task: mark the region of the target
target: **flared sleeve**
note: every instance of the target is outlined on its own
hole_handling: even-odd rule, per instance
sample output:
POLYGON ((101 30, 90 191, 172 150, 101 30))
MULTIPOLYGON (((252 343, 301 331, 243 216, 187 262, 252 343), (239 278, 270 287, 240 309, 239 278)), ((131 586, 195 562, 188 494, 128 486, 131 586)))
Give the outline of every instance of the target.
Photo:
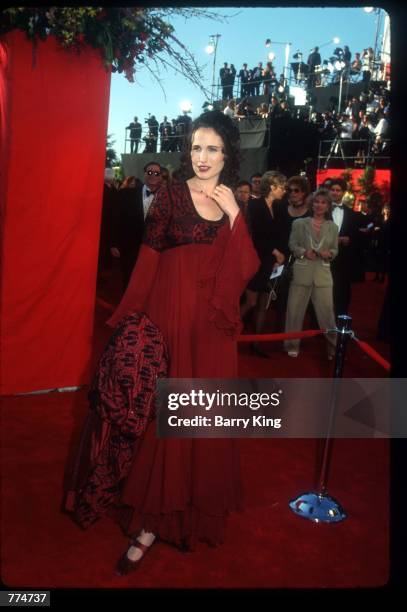
POLYGON ((241 331, 242 327, 240 316, 239 300, 247 284, 259 268, 260 262, 247 228, 242 212, 240 212, 235 220, 220 263, 216 273, 214 288, 212 295, 209 299, 209 319, 229 336, 237 337, 241 331))
POLYGON ((151 290, 157 272, 161 251, 166 247, 166 236, 172 210, 172 204, 169 189, 166 185, 160 189, 153 200, 146 218, 142 245, 127 288, 117 308, 106 324, 114 328, 122 318, 136 311, 143 311, 145 303, 151 290))

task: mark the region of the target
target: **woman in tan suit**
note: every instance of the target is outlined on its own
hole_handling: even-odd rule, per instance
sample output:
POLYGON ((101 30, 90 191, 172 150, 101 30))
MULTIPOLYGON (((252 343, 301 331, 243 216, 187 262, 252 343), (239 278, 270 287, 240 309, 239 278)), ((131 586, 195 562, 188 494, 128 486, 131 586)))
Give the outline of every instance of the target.
MULTIPOLYGON (((312 300, 320 329, 335 329, 335 320, 333 304, 333 284, 330 263, 338 252, 338 228, 332 220, 332 201, 329 191, 325 189, 320 189, 309 196, 310 217, 294 220, 289 241, 289 249, 294 254, 295 260, 293 267, 293 279, 290 286, 286 319, 286 332, 301 331, 306 310, 310 299, 312 300)), ((285 349, 290 357, 298 357, 300 340, 290 340, 285 342, 285 349)), ((332 359, 335 352, 336 333, 326 335, 327 343, 328 359, 332 359)))

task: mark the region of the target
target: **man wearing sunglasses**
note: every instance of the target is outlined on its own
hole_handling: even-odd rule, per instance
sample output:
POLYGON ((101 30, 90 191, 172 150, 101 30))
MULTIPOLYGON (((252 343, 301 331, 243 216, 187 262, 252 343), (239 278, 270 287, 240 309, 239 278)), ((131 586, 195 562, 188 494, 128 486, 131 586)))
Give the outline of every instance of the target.
POLYGON ((251 189, 251 198, 256 200, 262 198, 260 185, 261 184, 262 174, 260 173, 255 173, 250 177, 251 189))
MULTIPOLYGON (((161 170, 161 166, 156 162, 149 162, 144 168, 144 183, 142 191, 143 205, 143 222, 146 217, 149 208, 154 198, 154 195, 161 185, 162 181, 161 170)), ((144 222, 143 224, 143 231, 144 229, 144 222)))
POLYGON ((144 183, 138 185, 134 188, 132 197, 127 197, 119 199, 118 209, 117 230, 117 244, 111 247, 111 252, 114 257, 120 257, 120 261, 122 270, 124 290, 128 283, 133 269, 137 259, 142 240, 146 215, 157 191, 161 185, 162 179, 161 167, 159 163, 153 161, 147 163, 144 168, 144 183))

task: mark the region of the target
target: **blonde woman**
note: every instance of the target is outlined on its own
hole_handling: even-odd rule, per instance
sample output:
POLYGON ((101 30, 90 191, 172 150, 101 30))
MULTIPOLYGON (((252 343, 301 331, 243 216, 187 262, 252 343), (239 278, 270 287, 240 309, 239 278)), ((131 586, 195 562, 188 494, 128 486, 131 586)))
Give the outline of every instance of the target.
MULTIPOLYGON (((289 249, 294 254, 295 260, 293 267, 293 279, 290 286, 286 319, 286 332, 301 331, 306 310, 311 298, 314 307, 319 327, 323 329, 334 329, 335 321, 333 301, 333 282, 330 263, 336 256, 338 252, 338 229, 332 218, 332 201, 329 191, 325 189, 320 189, 309 196, 310 217, 294 220, 289 241, 289 249)), ((290 357, 297 357, 299 353, 300 340, 285 340, 285 349, 290 357)), ((328 359, 332 359, 335 352, 336 335, 332 333, 326 336, 328 359)))

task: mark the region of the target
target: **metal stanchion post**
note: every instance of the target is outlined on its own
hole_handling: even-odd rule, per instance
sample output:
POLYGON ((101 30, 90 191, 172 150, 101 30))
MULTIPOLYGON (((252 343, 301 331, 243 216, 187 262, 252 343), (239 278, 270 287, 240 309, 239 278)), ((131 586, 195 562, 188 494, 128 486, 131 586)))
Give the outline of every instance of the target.
POLYGON ((337 340, 333 380, 330 402, 330 411, 328 429, 325 440, 322 464, 319 479, 318 492, 308 492, 301 494, 289 502, 290 509, 297 515, 315 522, 339 522, 345 519, 347 515, 337 500, 331 497, 327 493, 327 485, 332 447, 332 434, 336 413, 339 390, 339 382, 342 376, 348 338, 352 335, 351 325, 352 319, 346 315, 338 316, 337 340))

